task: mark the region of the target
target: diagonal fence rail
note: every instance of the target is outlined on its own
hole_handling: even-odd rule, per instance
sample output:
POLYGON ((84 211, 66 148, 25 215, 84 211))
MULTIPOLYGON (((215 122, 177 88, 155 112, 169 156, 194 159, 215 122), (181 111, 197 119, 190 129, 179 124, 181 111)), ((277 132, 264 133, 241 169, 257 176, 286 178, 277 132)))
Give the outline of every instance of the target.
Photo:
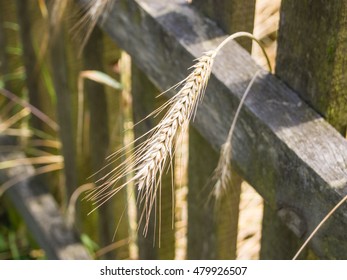
MULTIPOLYGON (((326 214, 347 193, 347 142, 341 135, 313 110, 292 90, 271 74, 263 71, 255 83, 240 115, 233 141, 232 161, 237 172, 257 190, 285 224, 300 238, 306 238, 326 214)), ((214 23, 203 17, 185 1, 133 0, 121 0, 115 2, 112 9, 102 21, 102 27, 117 44, 131 55, 133 60, 159 89, 166 90, 186 76, 188 67, 192 65, 192 61, 204 52, 217 46, 226 36, 214 23)), ((235 110, 246 87, 255 73, 259 69, 248 53, 235 43, 230 43, 217 57, 204 101, 199 108, 193 125, 217 152, 225 140, 231 122, 230 118, 235 110)), ((329 220, 312 241, 311 247, 320 258, 346 258, 347 240, 346 226, 347 210, 345 205, 329 220)), ((81 0, 82 4, 89 1, 81 0)))

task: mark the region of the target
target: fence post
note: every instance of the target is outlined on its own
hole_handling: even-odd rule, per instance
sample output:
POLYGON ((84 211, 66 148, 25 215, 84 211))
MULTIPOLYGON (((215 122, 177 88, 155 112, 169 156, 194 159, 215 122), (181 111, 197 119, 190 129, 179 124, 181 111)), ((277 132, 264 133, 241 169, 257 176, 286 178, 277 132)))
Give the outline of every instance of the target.
POLYGON ((15 94, 21 97, 21 91, 24 84, 24 80, 17 74, 18 70, 22 65, 22 61, 20 56, 12 51, 14 49, 19 48, 19 35, 15 23, 17 19, 15 1, 8 1, 0 0, 2 22, 3 24, 2 30, 4 33, 2 37, 6 40, 0 44, 6 44, 7 46, 11 46, 11 51, 7 48, 8 49, 4 48, 4 66, 6 71, 5 80, 5 88, 15 94))
MULTIPOLYGON (((64 158, 64 168, 66 192, 65 197, 66 199, 70 198, 77 185, 77 175, 76 154, 75 135, 73 127, 71 93, 68 82, 68 69, 66 56, 64 28, 63 27, 58 31, 53 31, 55 26, 50 26, 50 33, 52 37, 50 36, 49 55, 53 78, 53 82, 56 95, 57 117, 60 128, 59 132, 62 145, 62 154, 64 158), (53 39, 53 34, 55 35, 53 39)), ((50 10, 50 17, 52 17, 53 10, 50 10)), ((54 2, 50 1, 50 5, 54 2)))
POLYGON ((276 211, 272 210, 274 209, 266 203, 264 203, 262 226, 261 248, 260 255, 260 259, 265 260, 272 260, 291 259, 295 254, 299 247, 299 240, 291 230, 282 222, 278 216, 276 211))
MULTIPOLYGON (((161 179, 162 181, 161 192, 161 220, 159 225, 159 212, 154 217, 154 207, 151 216, 149 230, 147 236, 143 236, 143 227, 139 228, 138 235, 139 259, 174 259, 175 255, 175 232, 172 226, 172 214, 173 204, 172 181, 171 172, 165 170, 161 179), (159 228, 160 226, 160 237, 158 236, 159 228), (156 231, 153 230, 155 226, 156 231)), ((142 120, 147 116, 157 108, 164 102, 164 97, 156 98, 159 93, 156 88, 142 71, 133 63, 131 70, 133 105, 133 117, 134 123, 138 123, 134 128, 135 138, 139 137, 154 127, 155 123, 151 118, 142 120)), ((141 209, 137 209, 139 217, 141 209)), ((160 119, 160 115, 156 119, 156 121, 160 119)))
MULTIPOLYGON (((262 226, 261 248, 260 255, 260 259, 290 259, 294 256, 296 251, 299 247, 300 241, 295 235, 280 219, 274 206, 270 206, 268 203, 264 203, 262 226)), ((278 60, 278 55, 277 53, 276 70, 282 67, 284 68, 287 67, 278 60)), ((282 46, 286 47, 286 43, 282 45, 281 42, 278 42, 278 51, 282 46)), ((300 21, 300 26, 302 23, 300 21)))
MULTIPOLYGON (((247 0, 243 1, 237 0, 193 0, 193 5, 214 21, 226 32, 230 34, 241 31, 253 32, 255 9, 255 4, 256 0, 247 0)), ((247 38, 243 38, 239 40, 239 41, 242 46, 249 51, 251 51, 252 45, 252 41, 247 38)))
POLYGON ((316 111, 320 113, 338 130, 345 136, 347 123, 347 73, 346 69, 347 61, 347 34, 346 30, 347 22, 347 1, 343 0, 333 1, 326 1, 322 0, 314 1, 303 0, 299 4, 293 1, 282 0, 280 27, 278 41, 278 47, 276 75, 301 95, 301 97, 314 107, 316 111))
MULTIPOLYGON (((346 70, 347 62, 346 51, 347 53, 347 1, 341 0, 340 1, 328 2, 322 0, 310 2, 306 0, 295 6, 289 1, 283 1, 281 8, 281 18, 278 42, 279 46, 278 49, 276 73, 279 77, 300 94, 302 98, 308 102, 313 108, 321 114, 344 136, 346 136, 347 118, 347 74, 346 70), (302 32, 296 32, 300 26, 302 32), (296 67, 299 63, 300 67, 296 67)), ((305 238, 311 233, 307 232, 305 238)), ((309 252, 315 257, 313 252, 309 252)))
MULTIPOLYGON (((89 108, 90 116, 89 140, 90 144, 91 174, 97 173, 95 180, 105 175, 111 171, 113 165, 105 167, 105 159, 111 151, 109 149, 110 145, 109 118, 107 104, 107 98, 104 86, 96 82, 85 80, 85 91, 87 103, 89 108)), ((127 238, 128 234, 128 218, 126 214, 122 217, 122 213, 126 205, 126 194, 124 189, 112 200, 112 203, 107 203, 99 208, 98 213, 98 231, 100 246, 106 246, 111 243, 116 224, 120 223, 114 241, 116 242, 127 238)), ((103 32, 96 26, 87 42, 83 53, 84 67, 87 70, 97 70, 105 73, 103 62, 104 47, 103 40, 103 32)), ((106 258, 113 259, 127 259, 129 256, 129 251, 127 245, 116 250, 106 254, 106 258)), ((123 129, 119 127, 117 135, 118 139, 122 137, 121 132, 123 129)), ((118 92, 118 103, 121 102, 121 96, 118 92)), ((117 113, 119 106, 112 111, 117 113)), ((121 145, 118 142, 118 147, 121 145)))
MULTIPOLYGON (((346 11, 347 7, 347 1, 328 2, 324 1, 301 1, 300 4, 284 0, 282 3, 275 74, 301 95, 301 97, 309 103, 343 134, 346 134, 347 114, 347 108, 345 100, 347 96, 347 72, 342 70, 346 67, 347 60, 345 56, 347 48, 345 27, 347 23, 346 11)), ((263 221, 263 231, 262 248, 261 258, 276 258, 267 248, 281 244, 281 251, 277 258, 292 258, 299 247, 299 240, 295 238, 281 222, 276 213, 266 215, 272 222, 263 221), (295 245, 296 250, 292 252, 295 245)), ((273 210, 265 209, 270 206, 265 206, 264 212, 269 213, 273 210)), ((305 254, 300 256, 304 258, 305 254)))
MULTIPOLYGON (((189 134, 189 161, 188 222, 188 259, 236 259, 236 249, 238 225, 239 207, 241 184, 242 180, 235 172, 233 175, 233 181, 229 189, 220 203, 216 205, 209 199, 212 189, 208 182, 218 162, 218 155, 194 128, 190 127, 189 134)), ((230 34, 238 31, 253 31, 255 0, 242 1, 236 0, 231 1, 221 0, 214 1, 210 0, 194 0, 193 3, 196 7, 219 24, 224 30, 230 34)), ((249 52, 251 49, 251 42, 247 41, 241 41, 241 43, 249 52)))

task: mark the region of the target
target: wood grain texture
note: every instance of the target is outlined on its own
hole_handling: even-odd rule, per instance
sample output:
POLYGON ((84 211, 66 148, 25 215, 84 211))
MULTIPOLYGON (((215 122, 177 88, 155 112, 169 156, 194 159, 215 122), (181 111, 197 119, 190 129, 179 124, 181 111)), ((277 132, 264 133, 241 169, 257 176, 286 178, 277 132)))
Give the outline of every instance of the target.
MULTIPOLYGON (((260 259, 265 260, 281 260, 292 259, 302 243, 297 237, 281 219, 276 211, 275 211, 268 205, 264 203, 264 208, 262 226, 262 235, 261 242, 260 259)), ((302 254, 301 258, 305 259, 306 254, 302 254)))
MULTIPOLYGON (((275 77, 263 71, 256 80, 246 101, 236 128, 233 141, 232 162, 240 174, 255 187, 273 209, 295 212, 302 225, 298 232, 301 238, 307 236, 332 207, 346 194, 347 170, 347 141, 331 126, 300 99, 296 93, 275 77)), ((184 1, 134 0, 116 2, 108 18, 103 20, 103 29, 123 48, 130 54, 135 62, 148 76, 159 89, 167 89, 188 75, 187 69, 202 52, 215 47, 225 38, 223 32, 210 22, 206 21, 184 1)), ((226 137, 230 123, 230 114, 235 110, 246 87, 258 68, 248 53, 235 43, 229 43, 217 57, 204 101, 199 108, 193 124, 214 149, 218 150, 226 137)), ((311 246, 320 257, 330 259, 347 257, 347 235, 346 230, 347 206, 338 210, 312 241, 311 246)), ((285 221, 290 225, 292 221, 285 221)))
POLYGON ((218 154, 201 135, 194 127, 190 127, 189 134, 189 155, 188 168, 189 179, 188 202, 188 238, 187 259, 236 259, 236 253, 237 230, 238 220, 238 212, 240 196, 240 179, 236 176, 232 177, 233 179, 229 187, 223 195, 220 200, 216 201, 212 196, 213 191, 212 176, 218 160, 218 154))
POLYGON ((309 103, 319 112, 336 128, 345 135, 347 123, 347 31, 346 27, 347 23, 347 1, 344 0, 332 1, 321 0, 315 1, 308 0, 300 1, 300 4, 287 0, 283 0, 281 7, 281 16, 278 41, 278 47, 276 75, 299 93, 301 97, 309 103))
POLYGON ((220 213, 213 211, 215 199, 209 199, 213 190, 210 181, 212 175, 218 161, 218 154, 200 134, 192 127, 189 128, 189 140, 188 183, 188 234, 187 259, 218 259, 218 240, 216 215, 220 213))
MULTIPOLYGON (((255 0, 193 0, 192 4, 197 7, 197 9, 205 14, 223 30, 229 34, 241 31, 245 31, 253 33, 254 20, 255 12, 255 0)), ((249 39, 242 38, 239 42, 244 48, 250 51, 252 47, 252 43, 249 39)))
MULTIPOLYGON (((347 48, 347 33, 345 27, 347 23, 347 1, 337 1, 332 4, 324 1, 302 1, 298 4, 293 5, 292 1, 282 1, 281 14, 276 74, 290 86, 299 92, 302 97, 311 104, 313 108, 325 116, 330 123, 344 135, 346 134, 347 114, 347 105, 346 107, 347 93, 346 87, 347 75, 345 69, 347 66, 347 60, 345 55, 347 48)), ((292 247, 288 237, 282 243, 292 247)))
MULTIPOLYGON (((91 257, 80 241, 76 232, 67 226, 64 219, 61 214, 57 203, 44 185, 37 180, 32 178, 25 179, 10 188, 6 193, 10 198, 18 211, 21 215, 36 241, 45 252, 48 259, 60 259, 64 260, 81 259, 91 259, 91 257)), ((0 175, 0 180, 2 183, 14 176, 34 176, 34 167, 30 165, 23 165, 1 170, 0 175)), ((13 149, 13 151, 0 154, 0 161, 10 160, 24 158, 25 154, 21 151, 13 149)), ((0 136, 0 142, 1 146, 14 145, 16 141, 12 138, 0 136)))

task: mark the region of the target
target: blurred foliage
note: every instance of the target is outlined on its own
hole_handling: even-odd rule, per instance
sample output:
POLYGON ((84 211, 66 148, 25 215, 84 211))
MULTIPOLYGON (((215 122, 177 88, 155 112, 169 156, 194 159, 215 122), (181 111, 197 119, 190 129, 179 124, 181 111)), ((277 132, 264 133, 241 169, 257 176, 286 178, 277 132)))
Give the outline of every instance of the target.
MULTIPOLYGON (((118 62, 121 53, 110 41, 102 36, 105 51, 100 62, 100 69, 86 68, 94 65, 86 65, 83 59, 83 50, 80 43, 88 44, 87 38, 91 32, 83 27, 83 21, 87 20, 87 12, 78 10, 72 1, 8 1, 0 0, 0 130, 1 136, 5 135, 18 138, 18 145, 14 147, 0 146, 0 152, 15 149, 25 152, 26 159, 17 159, 12 162, 1 162, 0 170, 23 164, 31 164, 35 166, 38 179, 48 186, 64 214, 71 194, 65 187, 70 184, 74 189, 87 182, 95 181, 97 177, 85 179, 97 171, 90 163, 93 153, 90 149, 90 141, 89 134, 93 129, 95 134, 99 133, 98 129, 91 126, 90 97, 85 99, 84 95, 88 92, 89 83, 98 83, 107 86, 105 98, 109 104, 122 104, 122 85, 116 80, 120 80, 120 72, 118 62), (82 153, 77 160, 75 154, 69 156, 63 151, 74 151, 77 144, 82 153), (75 181, 69 181, 69 171, 64 166, 73 167, 75 181), (67 135, 71 135, 71 144, 65 141, 67 135), (62 154, 64 164, 58 159, 62 154)), ((34 240, 16 209, 6 194, 6 190, 22 178, 17 174, 7 182, 0 181, 0 259, 42 259, 46 256, 34 240)), ((104 232, 98 230, 100 224, 98 210, 86 218, 86 213, 90 212, 94 206, 85 200, 81 205, 78 199, 74 206, 76 208, 75 227, 80 234, 80 240, 92 255, 102 247, 104 232)), ((117 130, 107 141, 113 144, 112 137, 118 139, 123 137, 117 130)), ((99 111, 105 114, 107 108, 100 107, 99 111)), ((100 98, 99 92, 93 92, 96 98, 100 98)), ((110 230, 114 230, 113 223, 109 223, 110 230)), ((128 253, 123 253, 123 258, 129 258, 128 253)), ((118 105, 118 112, 122 113, 121 105, 118 105)), ((107 235, 108 243, 112 243, 112 239, 107 235)), ((124 131, 122 122, 119 130, 124 131)), ((106 151, 110 152, 111 148, 106 146, 106 151)), ((112 221, 114 217, 105 216, 112 221)), ((104 123, 107 128, 112 124, 104 123)))

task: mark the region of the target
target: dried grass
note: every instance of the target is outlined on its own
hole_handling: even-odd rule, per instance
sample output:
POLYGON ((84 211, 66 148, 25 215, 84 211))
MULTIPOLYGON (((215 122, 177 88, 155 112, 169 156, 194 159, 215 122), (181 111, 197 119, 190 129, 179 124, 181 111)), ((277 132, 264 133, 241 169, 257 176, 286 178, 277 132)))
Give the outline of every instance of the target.
POLYGON ((10 187, 14 186, 20 182, 28 179, 41 174, 44 174, 55 171, 60 170, 63 168, 63 163, 59 162, 56 163, 48 164, 44 166, 38 168, 28 174, 22 174, 18 176, 15 176, 11 178, 4 183, 0 185, 0 198, 10 187))
MULTIPOLYGON (((34 106, 22 99, 21 99, 13 93, 5 89, 1 88, 0 90, 0 94, 4 96, 16 104, 18 104, 23 107, 26 111, 31 113, 41 120, 49 126, 55 131, 58 131, 59 127, 58 124, 45 114, 34 106)), ((7 123, 6 127, 9 127, 13 124, 8 125, 7 123)), ((1 125, 4 127, 4 124, 1 125)))

